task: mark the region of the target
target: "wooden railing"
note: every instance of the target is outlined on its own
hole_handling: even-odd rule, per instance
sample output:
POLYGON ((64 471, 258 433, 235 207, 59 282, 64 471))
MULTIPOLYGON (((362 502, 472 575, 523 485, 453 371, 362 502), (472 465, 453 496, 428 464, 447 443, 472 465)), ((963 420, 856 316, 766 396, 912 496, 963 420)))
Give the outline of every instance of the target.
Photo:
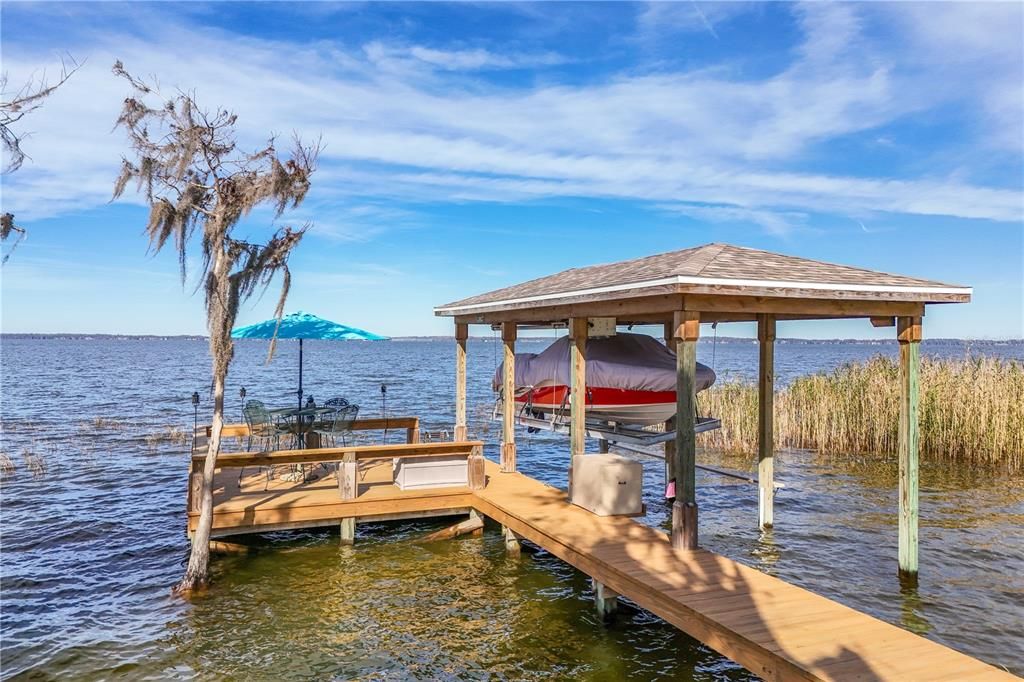
MULTIPOLYGON (((419 429, 420 421, 418 416, 399 416, 397 417, 356 419, 350 428, 354 431, 377 430, 405 430, 408 444, 419 442, 419 429)), ((244 437, 249 435, 249 427, 243 423, 225 424, 222 433, 222 437, 244 437)), ((210 426, 205 426, 205 433, 208 438, 210 434, 210 426)))
MULTIPOLYGON (((399 417, 384 419, 367 419, 354 421, 353 430, 406 429, 407 443, 279 450, 255 452, 224 452, 217 457, 217 467, 222 469, 293 464, 338 463, 337 474, 339 490, 343 500, 353 500, 357 495, 357 463, 361 461, 400 458, 420 458, 440 456, 466 457, 468 468, 468 488, 481 490, 485 485, 483 446, 482 441, 441 442, 419 443, 419 417, 399 417)), ((191 457, 187 507, 190 512, 197 510, 202 481, 202 472, 206 458, 206 442, 210 432, 209 425, 197 429, 196 446, 191 457)), ((224 427, 224 436, 248 436, 248 427, 244 424, 229 424, 224 427)))
MULTIPOLYGON (((231 468, 280 465, 287 464, 302 464, 343 461, 348 455, 353 455, 355 461, 398 458, 414 458, 447 455, 472 455, 475 448, 482 452, 483 443, 479 441, 456 442, 406 443, 382 445, 358 445, 339 447, 231 453, 222 453, 217 457, 217 468, 231 468)), ((193 467, 201 469, 205 460, 205 453, 197 453, 192 457, 193 467)))

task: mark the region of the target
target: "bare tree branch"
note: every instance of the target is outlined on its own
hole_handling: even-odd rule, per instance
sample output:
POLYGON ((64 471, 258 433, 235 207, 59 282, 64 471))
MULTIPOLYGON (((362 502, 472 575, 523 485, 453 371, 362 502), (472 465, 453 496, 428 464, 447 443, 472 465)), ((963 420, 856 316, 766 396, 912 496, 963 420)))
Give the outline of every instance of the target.
MULTIPOLYGON (((63 57, 61 61, 61 74, 59 79, 54 85, 49 85, 44 72, 38 81, 33 77, 15 93, 8 95, 8 77, 6 72, 0 75, 0 139, 6 159, 3 169, 3 174, 12 173, 20 168, 27 156, 20 144, 30 133, 16 132, 11 128, 25 116, 41 107, 46 98, 67 81, 80 66, 71 56, 66 59, 71 62, 71 69, 63 57)), ((0 216, 0 242, 6 242, 12 233, 18 235, 3 258, 0 264, 5 264, 17 246, 27 235, 26 230, 14 224, 14 215, 8 212, 0 216)))
POLYGON ((8 95, 8 77, 6 73, 0 76, 0 136, 7 159, 2 173, 10 173, 19 169, 27 156, 20 146, 27 133, 16 133, 11 127, 28 114, 38 109, 50 95, 66 82, 82 66, 69 56, 61 59, 61 68, 59 80, 50 86, 45 73, 37 80, 34 76, 16 92, 8 95))

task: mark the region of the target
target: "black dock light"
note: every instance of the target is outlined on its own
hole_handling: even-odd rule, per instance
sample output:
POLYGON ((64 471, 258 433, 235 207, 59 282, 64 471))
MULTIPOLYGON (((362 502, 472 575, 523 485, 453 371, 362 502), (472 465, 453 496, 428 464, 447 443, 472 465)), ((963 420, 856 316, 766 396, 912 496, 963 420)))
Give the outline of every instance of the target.
POLYGON ((386 406, 386 402, 387 388, 386 384, 382 383, 380 388, 381 394, 381 415, 384 420, 383 443, 387 444, 388 426, 388 422, 386 406))
POLYGON ((194 454, 194 447, 196 436, 198 416, 198 407, 200 399, 198 392, 193 392, 191 398, 191 402, 193 406, 194 410, 194 424, 192 444, 192 449, 194 454))
POLYGON ((245 405, 245 400, 247 392, 245 387, 243 385, 239 390, 239 395, 242 406, 242 416, 244 422, 245 415, 244 411, 245 405))

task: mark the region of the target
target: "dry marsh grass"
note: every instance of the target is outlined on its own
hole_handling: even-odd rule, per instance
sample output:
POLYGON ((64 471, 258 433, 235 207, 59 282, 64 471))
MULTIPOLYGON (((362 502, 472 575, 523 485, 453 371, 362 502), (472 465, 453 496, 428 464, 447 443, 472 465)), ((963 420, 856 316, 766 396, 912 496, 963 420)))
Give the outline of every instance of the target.
MULTIPOLYGON (((999 359, 933 360, 922 358, 920 380, 920 435, 922 456, 979 463, 1003 465, 1015 470, 1024 468, 1024 364, 999 359)), ((815 449, 826 454, 897 453, 898 433, 899 369, 896 360, 880 356, 862 363, 847 364, 831 372, 801 377, 785 388, 777 389, 775 399, 775 446, 815 449)), ((699 436, 701 445, 729 450, 754 452, 757 447, 757 390, 754 384, 726 382, 700 394, 699 401, 700 412, 722 418, 722 429, 699 436)))
POLYGON ((147 445, 154 447, 161 444, 169 444, 186 445, 190 442, 191 434, 187 429, 173 426, 166 426, 158 430, 147 434, 145 438, 147 445))

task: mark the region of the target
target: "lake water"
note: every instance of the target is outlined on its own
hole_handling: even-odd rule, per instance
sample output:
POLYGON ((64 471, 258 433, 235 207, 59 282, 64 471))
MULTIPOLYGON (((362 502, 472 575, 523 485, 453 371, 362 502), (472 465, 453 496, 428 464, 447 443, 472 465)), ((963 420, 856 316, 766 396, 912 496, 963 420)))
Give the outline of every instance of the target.
MULTIPOLYGON (((15 467, 2 478, 0 541, 0 669, 5 679, 433 679, 744 680, 750 674, 648 613, 626 606, 611 627, 597 622, 586 577, 539 549, 527 547, 520 559, 506 557, 499 533, 420 546, 410 541, 443 524, 439 521, 359 525, 356 547, 339 547, 336 530, 265 535, 256 554, 214 559, 214 589, 189 603, 169 595, 189 552, 183 525, 188 445, 170 429, 192 429, 191 392, 201 393, 200 423, 210 418, 208 346, 200 339, 2 339, 3 450, 15 467)), ((901 590, 896 574, 896 462, 864 455, 828 458, 801 451, 782 451, 776 459, 777 480, 788 486, 777 494, 775 531, 759 533, 754 485, 700 473, 701 541, 705 547, 1023 675, 1024 671, 1024 476, 923 460, 921 475, 921 576, 917 590, 901 590)), ((319 401, 340 394, 360 403, 364 416, 419 414, 426 429, 450 426, 453 413, 453 342, 436 341, 307 342, 304 388, 319 401), (382 407, 380 384, 387 384, 387 405, 382 407)), ((239 387, 271 405, 291 405, 296 383, 297 344, 283 341, 271 366, 264 365, 265 342, 239 342, 228 391, 230 416, 240 415, 239 387)), ((779 343, 776 353, 778 381, 881 353, 896 354, 896 344, 779 343)), ((469 342, 470 433, 488 441, 487 456, 496 458, 497 425, 487 420, 491 404, 490 381, 501 347, 490 339, 469 342)), ((568 445, 560 436, 521 433, 518 465, 525 473, 563 487, 568 445)), ((756 370, 756 344, 701 342, 698 358, 727 376, 752 377, 756 370)), ((1024 359, 1024 343, 925 342, 923 353, 946 357, 983 354, 1024 359)), ((637 456, 645 462, 646 522, 667 529, 662 462, 637 456)), ((699 462, 753 472, 756 457, 700 452, 699 462)), ((540 350, 543 342, 522 342, 523 349, 540 350)))

